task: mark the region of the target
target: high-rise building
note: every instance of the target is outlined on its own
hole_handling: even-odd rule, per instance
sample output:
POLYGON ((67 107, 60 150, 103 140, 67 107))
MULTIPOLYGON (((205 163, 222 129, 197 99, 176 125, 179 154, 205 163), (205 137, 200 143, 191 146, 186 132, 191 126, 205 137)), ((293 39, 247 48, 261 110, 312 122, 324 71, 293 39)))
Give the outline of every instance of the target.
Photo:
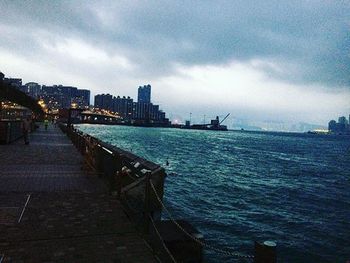
POLYGON ((29 82, 24 85, 25 89, 25 92, 30 96, 34 98, 38 98, 41 94, 41 86, 37 83, 33 82, 29 82))
POLYGON ((345 116, 342 116, 338 118, 338 123, 346 125, 347 123, 348 125, 348 122, 345 116))
POLYGON ((112 105, 113 103, 112 110, 113 112, 117 113, 117 114, 125 119, 129 120, 132 118, 133 108, 133 99, 128 96, 128 97, 123 96, 122 98, 119 96, 115 97, 113 99, 112 105))
POLYGON ((145 124, 155 124, 168 125, 169 121, 166 117, 164 112, 159 109, 159 105, 154 105, 150 102, 151 90, 151 85, 146 85, 144 86, 140 86, 138 90, 138 101, 134 102, 132 98, 123 96, 124 97, 119 96, 115 97, 109 94, 99 94, 95 96, 95 102, 94 104, 95 108, 103 109, 112 111, 120 116, 124 121, 129 122, 140 125, 145 124))
POLYGON ((22 79, 18 78, 4 78, 4 82, 18 89, 21 89, 22 85, 22 79))
POLYGON ((80 108, 88 107, 90 103, 90 91, 88 90, 79 89, 75 87, 59 85, 47 86, 43 85, 41 89, 41 95, 40 97, 44 100, 47 105, 52 105, 52 108, 70 108, 74 104, 80 108))
MULTIPOLYGON (((328 124, 328 130, 333 133, 337 133, 344 134, 342 133, 349 134, 350 134, 350 126, 349 122, 346 118, 345 116, 342 116, 338 118, 338 122, 334 121, 336 120, 331 120, 328 124)), ((350 117, 349 115, 349 119, 350 121, 350 117)))
POLYGON ((42 88, 42 94, 45 96, 53 95, 57 95, 61 93, 60 92, 57 85, 49 86, 43 85, 42 88))
POLYGON ((33 82, 26 83, 25 85, 22 85, 22 79, 18 78, 5 78, 4 74, 0 72, 0 79, 6 83, 36 99, 43 99, 48 108, 53 109, 70 108, 74 102, 79 107, 85 107, 89 106, 90 102, 90 91, 85 89, 78 89, 75 87, 59 85, 48 86, 44 85, 42 86, 37 83, 33 82))
POLYGON ((347 121, 346 117, 344 116, 342 116, 338 118, 338 130, 341 131, 345 131, 347 127, 348 122, 347 121))
POLYGON ((59 85, 58 88, 59 92, 62 96, 62 100, 63 99, 62 103, 63 108, 70 108, 73 102, 74 103, 75 103, 74 98, 76 97, 77 91, 78 90, 76 87, 66 86, 59 85))
POLYGON ((113 110, 113 96, 109 94, 99 94, 95 96, 95 101, 94 106, 97 108, 108 110, 113 110))
POLYGON ((82 89, 77 89, 76 91, 75 98, 73 99, 80 101, 79 106, 81 106, 85 107, 90 105, 90 90, 82 89))
POLYGON ((149 85, 139 86, 138 91, 138 102, 149 103, 151 102, 151 85, 147 84, 149 85))
POLYGON ((102 104, 102 95, 104 94, 97 94, 99 95, 95 95, 94 100, 94 107, 97 108, 101 108, 102 104))

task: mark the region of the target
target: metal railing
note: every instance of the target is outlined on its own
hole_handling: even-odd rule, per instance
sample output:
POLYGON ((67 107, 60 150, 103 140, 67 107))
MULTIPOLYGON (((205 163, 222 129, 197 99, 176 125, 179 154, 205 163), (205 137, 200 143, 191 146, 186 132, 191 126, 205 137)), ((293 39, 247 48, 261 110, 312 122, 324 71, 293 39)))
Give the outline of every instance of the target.
POLYGON ((17 121, 11 120, 13 121, 0 121, 0 144, 7 144, 12 142, 22 137, 23 135, 23 133, 21 127, 21 121, 17 121))

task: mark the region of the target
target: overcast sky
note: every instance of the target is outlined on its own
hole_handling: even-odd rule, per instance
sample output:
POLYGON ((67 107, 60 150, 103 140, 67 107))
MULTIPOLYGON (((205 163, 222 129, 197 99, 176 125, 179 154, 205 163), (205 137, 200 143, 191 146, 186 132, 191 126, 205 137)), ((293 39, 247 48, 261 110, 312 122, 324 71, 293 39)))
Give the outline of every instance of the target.
POLYGON ((1 0, 0 5, 0 71, 11 77, 22 77, 24 82, 34 81, 43 84, 64 84, 90 89, 93 95, 100 93, 137 97, 137 86, 145 84, 152 84, 152 101, 158 104, 173 118, 188 118, 190 112, 198 119, 205 114, 209 117, 230 113, 234 117, 255 121, 282 120, 293 122, 302 121, 326 125, 329 119, 350 114, 350 1, 314 1, 247 1, 131 1, 27 1, 1 0))

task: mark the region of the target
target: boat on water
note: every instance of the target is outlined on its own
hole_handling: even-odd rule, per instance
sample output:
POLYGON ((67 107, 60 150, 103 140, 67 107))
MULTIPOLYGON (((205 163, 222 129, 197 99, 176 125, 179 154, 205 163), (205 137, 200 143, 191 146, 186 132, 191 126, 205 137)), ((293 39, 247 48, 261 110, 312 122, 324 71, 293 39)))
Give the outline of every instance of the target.
POLYGON ((225 131, 227 131, 228 130, 226 125, 221 125, 227 118, 230 114, 229 112, 222 121, 220 121, 218 116, 216 116, 216 118, 212 120, 211 120, 210 124, 196 124, 190 125, 189 121, 185 123, 187 124, 185 125, 180 128, 186 129, 205 130, 225 131))

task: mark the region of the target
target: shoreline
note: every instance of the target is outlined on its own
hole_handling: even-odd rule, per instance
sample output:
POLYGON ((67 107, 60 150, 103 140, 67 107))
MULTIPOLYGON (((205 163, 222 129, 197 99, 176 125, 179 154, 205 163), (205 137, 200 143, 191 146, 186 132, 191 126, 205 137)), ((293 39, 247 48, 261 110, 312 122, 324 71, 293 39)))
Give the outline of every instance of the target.
POLYGON ((228 133, 226 132, 245 133, 261 134, 278 135, 302 135, 312 137, 318 136, 317 137, 321 136, 333 138, 343 138, 350 137, 350 134, 345 134, 323 133, 309 132, 287 131, 277 131, 255 130, 247 130, 233 129, 229 129, 226 131, 217 130, 213 130, 207 129, 209 130, 202 129, 204 130, 194 129, 183 129, 178 127, 162 126, 143 126, 139 125, 117 124, 106 124, 86 123, 77 123, 73 125, 75 126, 84 125, 113 126, 124 126, 136 128, 145 128, 149 129, 154 128, 158 129, 160 128, 169 129, 173 129, 191 131, 200 131, 219 132, 223 132, 228 133))

